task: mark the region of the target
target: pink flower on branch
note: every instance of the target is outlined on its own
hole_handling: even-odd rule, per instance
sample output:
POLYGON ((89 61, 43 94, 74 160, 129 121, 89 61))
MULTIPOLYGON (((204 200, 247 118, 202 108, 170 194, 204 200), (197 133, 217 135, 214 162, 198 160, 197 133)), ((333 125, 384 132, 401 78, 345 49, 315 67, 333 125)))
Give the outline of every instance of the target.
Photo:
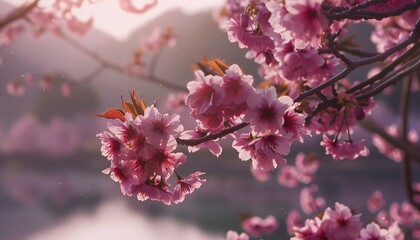
POLYGON ((290 97, 286 96, 278 97, 276 91, 273 87, 269 87, 257 92, 255 96, 249 97, 247 102, 249 109, 245 115, 244 121, 251 123, 251 126, 254 134, 260 134, 275 133, 282 129, 284 122, 284 117, 285 112, 289 107, 293 105, 293 101, 290 97))
MULTIPOLYGON (((216 140, 211 140, 198 144, 194 146, 188 146, 188 150, 193 153, 197 151, 202 148, 206 148, 207 149, 213 154, 217 157, 222 153, 222 147, 218 144, 216 140)), ((209 131, 202 129, 198 126, 195 130, 189 130, 182 132, 180 136, 181 138, 186 140, 193 139, 200 139, 209 135, 209 131)))
POLYGON ((186 104, 192 109, 191 116, 196 119, 200 120, 206 129, 220 129, 223 122, 223 116, 221 111, 223 102, 225 95, 222 86, 223 78, 219 76, 206 75, 206 77, 202 71, 196 71, 196 81, 192 81, 187 84, 187 87, 190 92, 186 99, 186 104))
POLYGON ((366 228, 363 228, 360 233, 360 238, 357 239, 360 240, 374 240, 372 239, 379 240, 385 240, 389 239, 388 236, 388 232, 386 229, 382 229, 375 223, 371 223, 367 225, 366 228))
POLYGON ((358 143, 351 141, 345 141, 341 143, 339 143, 336 139, 332 140, 328 136, 324 134, 323 136, 323 140, 320 145, 325 147, 326 153, 332 156, 334 160, 341 160, 346 158, 354 160, 355 159, 360 156, 367 156, 369 153, 369 149, 361 143, 362 141, 356 142, 358 143))
POLYGON ((149 107, 145 109, 144 116, 139 116, 139 124, 142 131, 146 137, 147 141, 155 146, 159 146, 162 145, 162 142, 167 142, 170 137, 177 137, 184 129, 179 120, 180 116, 177 114, 173 114, 170 116, 167 114, 162 114, 154 107, 149 107))
POLYGON ((319 48, 321 45, 319 40, 323 31, 327 29, 329 24, 327 18, 321 11, 320 6, 323 0, 285 0, 285 6, 287 13, 281 17, 284 28, 291 32, 292 36, 299 41, 300 41, 299 45, 305 46, 304 42, 308 42, 315 48, 319 48))
POLYGON ((361 229, 361 225, 360 218, 361 214, 356 214, 354 215, 348 207, 339 203, 335 203, 335 210, 330 209, 332 208, 327 208, 324 213, 321 224, 324 225, 327 231, 328 239, 335 240, 351 240, 356 239, 359 235, 361 229))
POLYGON ((373 213, 377 211, 382 208, 385 204, 385 201, 383 195, 381 191, 376 191, 372 193, 367 200, 367 206, 369 211, 373 213))
POLYGON ((226 235, 226 240, 248 240, 250 239, 248 235, 245 233, 238 234, 237 232, 230 230, 229 230, 226 235))
POLYGON ((242 227, 244 231, 251 235, 253 237, 259 237, 262 235, 270 234, 274 233, 277 229, 278 227, 278 223, 275 217, 271 215, 270 215, 263 219, 257 216, 253 216, 245 218, 242 222, 242 227))
POLYGON ((318 186, 314 184, 310 186, 302 188, 300 195, 299 202, 300 200, 300 205, 304 213, 308 214, 312 214, 321 211, 321 209, 325 206, 325 202, 324 198, 320 197, 316 197, 316 195, 318 191, 318 186))
POLYGON ((196 172, 183 179, 178 179, 178 180, 174 189, 172 197, 172 201, 177 204, 181 202, 185 199, 185 195, 191 194, 194 190, 201 187, 202 183, 206 181, 205 179, 200 179, 200 176, 206 174, 202 172, 196 172))

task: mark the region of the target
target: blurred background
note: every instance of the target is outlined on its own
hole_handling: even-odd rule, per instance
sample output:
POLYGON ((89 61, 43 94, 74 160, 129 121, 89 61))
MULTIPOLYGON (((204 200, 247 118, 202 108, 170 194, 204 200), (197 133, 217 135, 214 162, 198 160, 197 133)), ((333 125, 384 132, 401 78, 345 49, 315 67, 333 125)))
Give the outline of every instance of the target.
MULTIPOLYGON (((279 220, 280 226, 276 233, 263 239, 287 239, 285 220, 289 209, 299 209, 299 188, 289 189, 279 185, 275 176, 267 182, 257 182, 250 172, 250 162, 240 162, 235 150, 229 148, 230 141, 226 141, 223 154, 217 159, 205 150, 188 155, 189 162, 180 170, 206 172, 207 182, 181 204, 168 206, 161 203, 143 202, 122 195, 118 185, 101 172, 109 163, 100 153, 100 141, 94 136, 106 129, 106 121, 94 115, 112 107, 119 107, 121 95, 128 98, 128 91, 135 90, 148 104, 159 98, 158 107, 163 111, 168 110, 165 104, 167 95, 174 91, 158 84, 131 78, 106 69, 92 80, 82 82, 99 64, 66 42, 49 33, 35 39, 31 34, 25 33, 10 45, 0 46, 0 239, 130 239, 153 240, 223 239, 227 230, 232 229, 241 232, 240 215, 251 214, 263 217, 272 214, 279 220), (38 82, 26 84, 25 94, 19 97, 8 94, 7 86, 10 81, 27 81, 28 75, 35 79, 46 77, 56 86, 66 82, 71 83, 71 92, 65 96, 60 87, 38 86, 38 82)), ((79 43, 111 62, 122 65, 129 60, 142 39, 150 35, 156 27, 173 26, 177 43, 174 48, 165 49, 158 60, 155 71, 157 76, 179 86, 183 86, 194 77, 191 65, 203 57, 219 57, 229 63, 238 63, 247 74, 251 74, 260 82, 255 63, 244 58, 246 51, 229 42, 225 33, 220 31, 213 16, 224 1, 159 1, 159 6, 143 15, 135 15, 121 11, 116 5, 116 1, 100 1, 92 6, 92 13, 95 20, 93 28, 84 37, 73 36, 79 43)), ((315 178, 320 187, 320 193, 327 201, 327 206, 331 206, 337 201, 347 204, 359 212, 366 213, 363 218, 365 223, 372 217, 366 211, 366 198, 375 190, 382 189, 388 202, 401 201, 405 198, 399 167, 396 163, 378 154, 376 149, 371 147, 371 156, 354 161, 333 162, 329 157, 324 157, 318 137, 293 146, 293 150, 287 158, 293 164, 296 152, 318 151, 322 165, 315 178)), ((395 104, 383 99, 374 114, 386 126, 395 120, 395 104)), ((0 16, 5 14, 19 4, 18 0, 0 0, 0 16)), ((369 47, 369 25, 362 25, 354 34, 369 47)), ((189 113, 186 109, 181 115, 182 122, 189 122, 189 113)), ((370 141, 370 136, 359 129, 358 134, 370 141)), ((368 69, 356 73, 364 77, 368 69)), ((410 122, 419 122, 417 116, 410 122)))

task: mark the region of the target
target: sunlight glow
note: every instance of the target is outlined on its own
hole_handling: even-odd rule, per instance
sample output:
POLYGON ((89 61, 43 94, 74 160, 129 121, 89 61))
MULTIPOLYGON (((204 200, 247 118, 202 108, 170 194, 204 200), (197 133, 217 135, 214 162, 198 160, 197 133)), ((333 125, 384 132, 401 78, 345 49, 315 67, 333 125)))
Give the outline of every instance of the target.
MULTIPOLYGON (((90 13, 94 18, 94 28, 98 29, 111 36, 119 40, 123 40, 127 38, 133 30, 138 28, 152 21, 162 14, 169 10, 175 9, 179 9, 187 14, 191 14, 214 9, 222 5, 225 0, 198 1, 196 0, 159 0, 157 6, 144 14, 134 14, 126 12, 121 9, 117 0, 103 0, 92 3, 92 5, 80 10, 82 11, 91 11, 90 13)), ((7 2, 15 6, 20 6, 29 0, 0 0, 7 2)), ((52 0, 42 0, 41 2, 43 6, 48 6, 52 0)), ((84 15, 88 15, 85 12, 84 15)))

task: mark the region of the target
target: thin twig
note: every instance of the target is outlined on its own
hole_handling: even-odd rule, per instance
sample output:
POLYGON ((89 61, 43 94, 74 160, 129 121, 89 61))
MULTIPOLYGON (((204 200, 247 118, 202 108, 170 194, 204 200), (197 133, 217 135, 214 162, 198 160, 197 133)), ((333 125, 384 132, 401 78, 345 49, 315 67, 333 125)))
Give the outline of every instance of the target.
POLYGON ((223 137, 227 135, 235 132, 249 125, 249 123, 244 123, 246 122, 239 124, 229 128, 223 130, 216 134, 214 134, 208 135, 199 139, 182 139, 178 138, 176 139, 178 144, 184 145, 187 146, 195 146, 205 142, 218 139, 223 137))
MULTIPOLYGON (((58 36, 66 42, 80 51, 106 68, 125 75, 124 72, 124 67, 108 61, 101 56, 97 53, 86 47, 68 36, 61 32, 58 36)), ((152 72, 144 76, 140 76, 138 79, 154 83, 167 88, 179 91, 185 91, 185 87, 166 81, 158 77, 152 72)), ((155 65, 157 60, 154 60, 154 64, 152 61, 152 68, 154 71, 155 65)))
POLYGON ((362 100, 376 95, 383 91, 386 88, 394 84, 405 77, 416 71, 420 70, 420 60, 416 60, 418 61, 413 65, 404 70, 399 72, 392 77, 388 79, 370 91, 367 92, 356 97, 357 100, 360 101, 362 100))
POLYGON ((4 19, 0 20, 0 30, 7 25, 21 18, 22 18, 36 7, 39 1, 40 0, 34 0, 32 3, 28 4, 26 4, 16 9, 5 17, 4 19))
POLYGON ((418 42, 396 59, 387 65, 378 73, 365 81, 354 86, 346 91, 346 93, 352 93, 362 89, 367 86, 371 85, 377 81, 384 78, 387 74, 394 70, 398 65, 402 63, 415 53, 420 47, 420 42, 418 42))

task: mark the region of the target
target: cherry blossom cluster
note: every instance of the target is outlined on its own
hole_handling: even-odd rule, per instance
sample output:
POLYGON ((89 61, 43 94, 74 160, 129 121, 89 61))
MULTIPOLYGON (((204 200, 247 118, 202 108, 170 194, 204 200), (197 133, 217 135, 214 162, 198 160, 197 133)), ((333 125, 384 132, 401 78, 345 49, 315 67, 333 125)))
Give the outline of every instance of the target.
MULTIPOLYGON (((395 161, 396 162, 401 162, 403 158, 404 153, 401 150, 394 147, 389 143, 378 135, 373 133, 372 137, 372 141, 373 145, 375 145, 382 154, 395 161)), ((419 140, 419 138, 418 134, 416 130, 412 129, 413 130, 410 130, 408 134, 408 138, 409 142, 413 143, 417 143, 419 140)), ((392 137, 398 138, 398 128, 396 124, 392 124, 387 128, 386 129, 389 135, 394 136, 392 137)))
POLYGON ((43 123, 34 116, 30 114, 23 116, 7 128, 7 131, 2 132, 2 139, 0 139, 0 151, 4 153, 24 153, 29 154, 40 153, 50 157, 64 156, 74 152, 74 151, 80 147, 83 138, 81 132, 73 122, 70 122, 57 117, 52 118, 48 123, 43 123))
POLYGON ((293 240, 314 239, 321 239, 360 240, 378 239, 383 240, 401 240, 405 239, 405 235, 397 223, 394 223, 385 228, 381 228, 381 226, 374 222, 367 224, 365 228, 362 228, 362 224, 360 219, 361 215, 353 213, 350 208, 340 203, 335 203, 335 209, 326 208, 321 217, 316 217, 312 219, 308 219, 300 226, 292 226, 294 237, 290 238, 293 240))
POLYGON ((226 235, 226 240, 249 240, 251 236, 255 238, 261 237, 263 235, 270 235, 274 233, 278 228, 278 224, 277 220, 274 216, 270 215, 264 219, 260 217, 256 216, 251 216, 245 217, 242 221, 242 227, 245 232, 239 234, 235 231, 229 230, 226 235))
POLYGON ((290 239, 364 239, 406 239, 405 236, 410 235, 416 240, 419 236, 420 213, 414 208, 412 204, 405 202, 400 203, 394 202, 390 205, 389 210, 384 210, 385 200, 381 191, 375 191, 367 199, 367 207, 370 212, 376 215, 373 222, 369 223, 365 228, 362 229, 361 214, 356 214, 345 205, 338 203, 335 204, 335 210, 328 208, 321 214, 319 214, 325 203, 312 211, 307 211, 306 206, 301 204, 302 209, 305 214, 309 215, 318 214, 315 218, 303 220, 299 212, 295 210, 289 212, 287 218, 287 227, 289 235, 295 235, 290 239))
POLYGON ((124 101, 123 106, 131 106, 135 111, 126 112, 123 116, 121 110, 110 110, 102 115, 105 117, 114 118, 109 116, 113 114, 119 115, 114 120, 110 122, 108 127, 109 131, 105 131, 96 135, 100 139, 102 145, 101 149, 102 155, 106 157, 110 162, 110 167, 102 171, 110 176, 113 180, 120 184, 121 190, 124 195, 132 196, 136 196, 139 200, 144 201, 149 199, 164 202, 165 204, 178 203, 183 201, 186 195, 192 193, 195 189, 200 187, 205 180, 199 179, 203 172, 196 172, 184 178, 175 170, 187 161, 186 155, 180 152, 174 152, 177 147, 177 143, 176 139, 183 130, 183 126, 180 123, 178 114, 169 115, 160 113, 154 106, 147 107, 136 100, 134 92, 132 95, 133 105, 124 101), (176 175, 176 184, 174 188, 170 189, 169 177, 176 175))
MULTIPOLYGON (((306 124, 307 131, 323 135, 321 146, 325 147, 327 153, 337 160, 355 158, 368 155, 369 151, 364 145, 363 140, 355 141, 350 137, 357 122, 364 119, 366 115, 370 114, 375 104, 372 98, 367 97, 361 98, 354 89, 361 87, 358 82, 347 80, 345 71, 351 71, 355 64, 340 52, 349 49, 345 42, 341 46, 336 43, 337 39, 343 38, 346 28, 353 22, 348 19, 333 20, 340 6, 347 9, 363 7, 357 5, 359 1, 323 1, 319 0, 297 1, 261 1, 228 1, 220 13, 219 19, 221 28, 227 32, 230 41, 239 43, 239 47, 248 49, 247 57, 255 60, 260 66, 260 74, 265 81, 265 86, 274 86, 278 95, 286 94, 299 102, 301 111, 307 115, 306 124), (305 99, 302 95, 313 88, 319 89, 315 97, 305 99), (334 80, 335 84, 328 84, 334 80)), ((387 39, 382 41, 381 37, 374 37, 379 31, 374 31, 373 38, 379 52, 384 52, 408 39, 419 16, 418 9, 404 12, 404 21, 397 18, 387 18, 381 21, 374 20, 369 21, 383 31, 393 29, 398 33, 400 26, 392 23, 396 21, 405 26, 402 35, 394 39, 392 44, 386 44, 387 39)), ((382 12, 388 9, 402 8, 411 2, 399 3, 383 1, 365 7, 364 11, 371 11, 382 12)), ((396 56, 407 48, 402 48, 391 56, 396 56)), ((396 58, 391 58, 386 61, 391 61, 396 58)))
POLYGON ((59 87, 60 94, 65 97, 70 97, 72 93, 72 84, 67 81, 63 81, 59 83, 55 80, 53 76, 49 75, 45 75, 41 77, 35 76, 29 73, 21 76, 21 78, 10 82, 6 85, 6 89, 8 93, 12 96, 19 97, 25 94, 28 88, 29 87, 36 84, 38 85, 39 89, 45 90, 49 90, 55 87, 59 87))
MULTIPOLYGON (((203 133, 197 136, 203 137, 208 133, 216 134, 229 127, 250 125, 250 132, 241 134, 231 134, 234 139, 232 145, 239 153, 239 158, 244 161, 252 159, 253 169, 268 172, 280 166, 286 166, 286 161, 283 156, 289 154, 291 142, 302 139, 304 124, 304 114, 297 112, 292 99, 287 96, 278 96, 274 87, 270 87, 257 90, 252 86, 253 76, 243 74, 238 65, 234 64, 225 68, 218 75, 206 74, 200 70, 196 71, 196 79, 187 84, 189 92, 186 98, 186 104, 191 110, 191 117, 197 120, 198 126, 195 132, 203 133)), ((219 150, 208 146, 210 150, 218 156, 219 150)), ((214 141, 202 144, 214 144, 214 141)))
MULTIPOLYGON (((27 14, 24 19, 13 22, 0 29, 0 46, 10 44, 22 33, 26 30, 32 31, 35 37, 38 37, 46 32, 52 32, 59 34, 65 29, 66 29, 80 36, 84 35, 92 28, 94 21, 92 15, 85 13, 90 12, 86 9, 98 1, 92 0, 55 0, 51 1, 39 0, 34 0, 34 1, 23 6, 15 12, 12 12, 8 15, 0 16, 0 21, 8 18, 27 11, 27 14)), ((136 0, 119 0, 118 2, 121 8, 122 9, 128 12, 138 14, 145 13, 156 5, 158 1, 147 2, 140 4, 133 2, 136 0)))
POLYGON ((41 1, 29 11, 25 19, 24 20, 16 21, 8 25, 3 29, 1 29, 0 36, 0 45, 10 44, 17 37, 26 30, 32 32, 35 37, 39 37, 47 32, 53 32, 58 34, 65 29, 81 36, 85 35, 93 26, 93 19, 91 16, 87 17, 79 13, 87 6, 89 1, 81 0, 56 0, 54 1, 41 1))

